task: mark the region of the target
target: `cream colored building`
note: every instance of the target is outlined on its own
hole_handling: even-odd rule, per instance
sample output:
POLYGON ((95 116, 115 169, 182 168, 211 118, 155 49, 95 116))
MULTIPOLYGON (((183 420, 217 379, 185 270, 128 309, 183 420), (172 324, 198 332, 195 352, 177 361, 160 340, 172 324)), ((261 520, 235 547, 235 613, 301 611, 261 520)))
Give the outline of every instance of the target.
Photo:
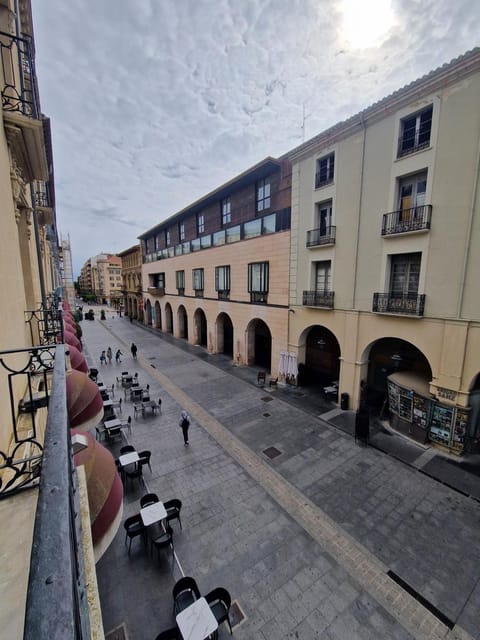
POLYGON ((204 347, 211 353, 226 353, 239 365, 255 365, 276 375, 281 351, 287 349, 288 323, 288 285, 290 230, 290 165, 286 160, 266 159, 140 236, 144 263, 142 271, 144 322, 160 330, 204 347))
POLYGON ((59 312, 64 267, 59 249, 55 212, 53 162, 49 119, 41 111, 35 68, 32 15, 30 0, 0 0, 0 89, 2 104, 0 111, 0 262, 2 301, 0 320, 0 543, 2 563, 0 586, 0 633, 3 638, 52 637, 62 628, 65 637, 73 637, 81 626, 85 637, 104 637, 100 616, 90 616, 87 610, 98 602, 95 571, 86 580, 84 557, 79 551, 84 541, 88 548, 90 521, 78 512, 78 495, 86 496, 85 476, 73 487, 78 475, 72 472, 66 401, 66 359, 62 336, 62 317, 59 312), (87 533, 76 538, 72 530, 79 534, 81 520, 87 533), (60 476, 49 473, 54 465, 60 476), (41 563, 46 560, 49 572, 41 563), (73 570, 78 572, 69 582, 73 570), (66 535, 56 538, 60 531, 66 535), (51 455, 43 455, 48 448, 51 455))
POLYGON ((297 351, 301 382, 329 386, 338 381, 339 397, 344 407, 359 408, 361 398, 386 415, 388 408, 395 426, 422 440, 422 430, 428 438, 455 450, 462 450, 465 439, 470 450, 478 445, 480 386, 480 211, 479 172, 480 146, 480 49, 476 49, 392 94, 362 112, 324 132, 287 154, 292 163, 292 237, 290 261, 290 303, 292 310, 289 332, 289 349, 297 351), (387 377, 393 374, 392 382, 387 386, 387 377))
POLYGON ((122 270, 122 291, 125 314, 132 319, 136 319, 142 322, 143 318, 142 276, 142 256, 140 244, 137 244, 119 253, 118 256, 121 260, 122 270))
POLYGON ((122 297, 122 261, 118 256, 110 254, 103 253, 87 259, 82 267, 79 279, 79 285, 82 293, 85 294, 89 293, 94 294, 98 303, 103 304, 109 304, 113 306, 120 304, 122 297))

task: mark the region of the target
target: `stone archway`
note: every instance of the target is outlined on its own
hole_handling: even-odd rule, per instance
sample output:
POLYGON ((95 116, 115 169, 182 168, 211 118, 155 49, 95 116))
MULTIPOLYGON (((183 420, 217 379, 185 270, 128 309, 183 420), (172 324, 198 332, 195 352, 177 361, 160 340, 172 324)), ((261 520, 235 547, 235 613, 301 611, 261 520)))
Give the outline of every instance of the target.
POLYGON ((263 368, 270 372, 271 366, 272 339, 270 330, 268 326, 263 320, 256 318, 251 320, 247 328, 247 361, 248 365, 255 365, 263 368))
POLYGON ((184 339, 188 341, 188 318, 186 310, 184 306, 180 305, 177 311, 178 333, 178 337, 184 339))
POLYGON ((170 334, 173 334, 173 312, 170 303, 166 303, 165 308, 165 331, 170 334))
POLYGON ((340 358, 341 354, 339 342, 333 332, 323 326, 315 325, 305 330, 301 336, 300 341, 305 343, 305 361, 299 365, 298 384, 302 386, 310 385, 317 386, 322 388, 330 385, 334 382, 338 382, 340 378, 340 358))
POLYGON ((366 382, 366 400, 369 406, 380 408, 387 397, 387 377, 391 374, 400 371, 407 371, 415 373, 424 379, 428 384, 432 379, 432 371, 428 360, 418 348, 409 342, 399 338, 391 337, 383 337, 372 343, 365 349, 362 355, 362 361, 368 361, 368 370, 366 382))
POLYGON ((147 299, 145 305, 145 324, 148 326, 152 326, 152 308, 151 303, 149 299, 147 299))
POLYGON ((218 315, 216 322, 216 347, 217 353, 223 353, 233 358, 234 352, 234 331, 232 322, 228 314, 223 312, 218 315))
POLYGON ((195 340, 195 344, 205 347, 207 347, 208 334, 207 333, 207 320, 204 312, 201 308, 197 308, 194 314, 194 324, 195 340))
POLYGON ((155 328, 160 329, 162 329, 162 324, 161 309, 160 304, 157 300, 155 303, 155 328))

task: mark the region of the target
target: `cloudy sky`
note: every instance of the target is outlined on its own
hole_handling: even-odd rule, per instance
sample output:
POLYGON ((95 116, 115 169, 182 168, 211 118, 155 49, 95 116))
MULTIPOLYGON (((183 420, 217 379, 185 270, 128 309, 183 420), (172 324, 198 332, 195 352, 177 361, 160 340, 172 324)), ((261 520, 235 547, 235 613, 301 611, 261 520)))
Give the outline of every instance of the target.
POLYGON ((138 235, 267 156, 277 156, 480 43, 480 3, 476 0, 67 0, 32 0, 36 43, 36 59, 42 110, 52 120, 58 227, 63 237, 70 235, 75 275, 87 257, 103 252, 118 252, 136 244, 138 235))

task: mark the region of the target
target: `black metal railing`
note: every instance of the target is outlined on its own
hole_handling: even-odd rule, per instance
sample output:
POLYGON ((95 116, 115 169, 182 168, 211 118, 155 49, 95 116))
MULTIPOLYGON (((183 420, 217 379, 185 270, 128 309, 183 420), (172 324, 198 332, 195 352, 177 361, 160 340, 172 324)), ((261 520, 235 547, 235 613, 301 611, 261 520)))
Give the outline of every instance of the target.
POLYGON ((372 310, 373 312, 403 314, 415 316, 423 316, 425 303, 425 294, 420 295, 414 294, 375 293, 374 292, 372 310))
POLYGON ((268 292, 250 292, 250 302, 256 304, 267 304, 268 300, 268 292))
POLYGON ((44 208, 52 208, 52 201, 49 187, 49 183, 44 181, 36 181, 34 190, 35 194, 35 203, 37 207, 44 208))
POLYGON ((50 401, 45 434, 44 449, 30 563, 29 579, 25 611, 24 640, 36 640, 40 638, 84 640, 91 637, 82 537, 78 485, 72 457, 66 398, 65 353, 64 345, 58 345, 56 349, 50 401))
POLYGON ((50 398, 49 383, 53 371, 56 347, 52 345, 35 347, 0 352, 0 384, 5 387, 5 393, 9 398, 11 422, 11 435, 7 450, 0 450, 0 498, 4 498, 37 481, 40 471, 43 452, 43 439, 37 413, 38 409, 49 405, 50 398))
POLYGON ((319 188, 327 185, 333 183, 334 178, 333 173, 334 172, 317 171, 315 175, 315 188, 319 188))
POLYGON ((62 311, 58 309, 56 302, 51 305, 46 307, 42 304, 39 309, 25 311, 25 321, 29 326, 31 340, 32 344, 37 344, 44 345, 58 343, 63 343, 63 328, 62 311))
POLYGON ((34 61, 32 53, 32 46, 30 40, 26 38, 22 38, 0 31, 0 52, 4 83, 1 91, 3 111, 16 112, 32 118, 39 118, 39 111, 35 81, 35 74, 34 61))
POLYGON ((320 228, 307 231, 306 247, 311 247, 315 246, 335 244, 336 238, 336 226, 330 226, 328 227, 320 228))
POLYGON ((334 307, 334 291, 303 291, 302 302, 303 306, 310 306, 332 308, 334 307))
POLYGON ((430 229, 431 225, 431 221, 432 205, 423 205, 387 213, 383 215, 382 224, 382 235, 389 235, 430 229))

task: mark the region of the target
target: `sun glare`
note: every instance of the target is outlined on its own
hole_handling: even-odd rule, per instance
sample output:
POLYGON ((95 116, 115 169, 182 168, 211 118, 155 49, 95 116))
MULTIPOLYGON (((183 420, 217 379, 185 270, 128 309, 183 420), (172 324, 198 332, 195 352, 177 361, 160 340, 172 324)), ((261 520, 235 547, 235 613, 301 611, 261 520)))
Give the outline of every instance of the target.
POLYGON ((342 17, 342 22, 340 28, 340 36, 343 46, 352 49, 363 49, 380 46, 386 38, 389 31, 395 22, 390 0, 341 0, 339 7, 342 17))

